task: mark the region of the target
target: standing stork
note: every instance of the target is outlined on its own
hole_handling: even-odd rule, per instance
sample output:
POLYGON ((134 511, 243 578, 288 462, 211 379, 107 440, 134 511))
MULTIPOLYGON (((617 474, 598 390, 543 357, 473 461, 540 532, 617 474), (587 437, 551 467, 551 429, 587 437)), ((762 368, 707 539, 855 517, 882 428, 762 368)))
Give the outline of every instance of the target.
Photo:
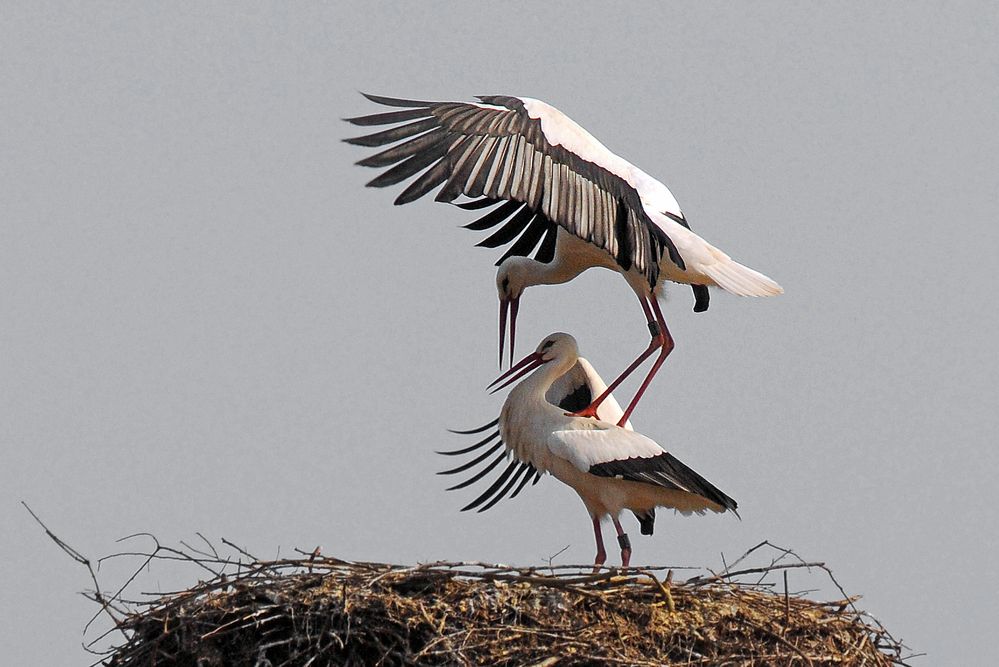
MULTIPOLYGON (((591 516, 597 548, 595 566, 604 565, 606 555, 600 525, 601 518, 609 515, 617 532, 623 567, 630 564, 631 544, 617 517, 627 508, 639 517, 643 534, 652 534, 656 507, 672 508, 684 514, 694 513, 736 511, 737 503, 646 436, 603 420, 578 417, 553 404, 549 396, 552 386, 574 366, 579 358, 576 340, 568 334, 554 333, 545 338, 536 349, 493 383, 498 390, 535 371, 510 391, 497 422, 476 430, 481 432, 498 423, 501 442, 514 459, 507 470, 525 469, 527 473, 514 495, 520 490, 530 476, 548 472, 577 492, 591 516)), ((505 481, 511 488, 519 476, 506 472, 481 498, 493 497, 492 504, 505 495, 506 487, 496 496, 492 496, 505 481)))
POLYGON ((529 285, 565 283, 589 268, 602 267, 619 271, 639 298, 652 338, 647 348, 579 416, 596 417, 600 402, 658 349, 660 353, 619 421, 625 423, 674 345, 658 302, 666 280, 693 285, 696 312, 708 308, 708 286, 718 286, 739 296, 768 296, 782 293, 782 288, 771 279, 739 263, 692 232, 674 196, 665 185, 607 149, 587 131, 552 106, 530 97, 479 96, 480 102, 429 102, 398 99, 364 94, 371 101, 401 110, 345 119, 358 126, 397 125, 375 133, 345 140, 349 143, 371 147, 396 144, 358 162, 362 166, 391 167, 366 185, 383 188, 420 174, 395 200, 396 205, 414 201, 441 185, 436 201, 453 203, 461 194, 474 199, 457 205, 472 210, 494 207, 466 228, 484 230, 506 224, 478 245, 492 248, 517 239, 500 259, 497 284, 500 301, 500 356, 502 361, 507 315, 509 311, 511 364, 513 357, 516 319, 520 296, 529 285))

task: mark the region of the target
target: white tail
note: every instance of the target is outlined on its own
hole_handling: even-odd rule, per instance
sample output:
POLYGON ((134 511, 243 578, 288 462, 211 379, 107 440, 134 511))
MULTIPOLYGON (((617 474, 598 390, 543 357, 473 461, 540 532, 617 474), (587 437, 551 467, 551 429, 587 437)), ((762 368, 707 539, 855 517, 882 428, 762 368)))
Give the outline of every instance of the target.
POLYGON ((706 266, 699 267, 700 271, 709 277, 720 287, 731 293, 740 296, 775 296, 783 293, 783 288, 770 278, 731 259, 726 256, 724 260, 714 262, 706 266))

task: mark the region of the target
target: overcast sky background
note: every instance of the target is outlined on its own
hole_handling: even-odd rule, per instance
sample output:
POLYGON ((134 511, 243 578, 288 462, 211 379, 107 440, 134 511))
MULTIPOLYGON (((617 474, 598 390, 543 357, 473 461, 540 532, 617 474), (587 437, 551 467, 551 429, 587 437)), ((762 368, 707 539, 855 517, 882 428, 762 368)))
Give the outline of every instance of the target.
MULTIPOLYGON (((535 565, 570 544, 557 562, 590 562, 594 551, 588 519, 576 495, 550 478, 482 515, 457 512, 474 494, 445 493, 437 449, 469 444, 444 428, 475 426, 495 418, 503 399, 481 390, 496 374, 495 252, 472 247, 482 236, 457 228, 472 217, 429 200, 394 208, 391 193, 362 187, 376 173, 351 164, 370 152, 339 141, 358 132, 338 119, 376 111, 356 91, 434 100, 503 93, 539 97, 565 111, 613 150, 668 184, 697 232, 736 258, 780 281, 786 295, 754 301, 714 292, 710 311, 694 315, 689 288, 673 288, 664 308, 678 346, 634 416, 635 425, 739 501, 742 518, 661 516, 651 539, 627 516, 637 563, 718 566, 765 538, 828 564, 848 591, 931 664, 988 664, 998 604, 996 279, 999 195, 999 17, 993 4, 628 4, 385 5, 354 9, 283 4, 4 4, 0 12, 0 511, 6 580, 0 608, 0 635, 9 664, 86 664, 81 629, 95 608, 76 593, 90 586, 86 573, 51 544, 18 503, 26 500, 61 538, 91 557, 116 552, 119 537, 146 530, 169 544, 202 534, 231 539, 266 557, 317 545, 336 557, 401 562, 467 559, 535 565)), ((567 286, 531 289, 521 304, 520 351, 554 330, 569 331, 605 378, 617 373, 648 341, 640 310, 623 279, 593 271, 567 286)), ((141 590, 184 588, 202 573, 152 570, 141 590)), ((808 588, 819 580, 795 572, 791 587, 808 588)), ((126 570, 105 569, 111 587, 126 570)))

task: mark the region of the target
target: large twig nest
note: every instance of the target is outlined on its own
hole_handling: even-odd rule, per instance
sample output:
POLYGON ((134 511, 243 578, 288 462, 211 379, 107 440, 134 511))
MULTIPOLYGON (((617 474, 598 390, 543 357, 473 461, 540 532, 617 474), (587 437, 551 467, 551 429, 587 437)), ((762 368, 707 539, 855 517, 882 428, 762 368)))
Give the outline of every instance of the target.
POLYGON ((785 562, 788 550, 765 566, 703 575, 678 584, 663 569, 591 572, 577 567, 516 568, 475 563, 435 563, 410 567, 348 561, 316 555, 301 559, 240 562, 198 550, 157 548, 148 558, 190 558, 217 575, 187 590, 128 605, 102 606, 115 620, 115 630, 123 639, 104 653, 104 664, 117 667, 174 666, 222 667, 250 665, 258 667, 348 665, 576 665, 581 664, 676 665, 904 665, 903 648, 877 621, 857 610, 852 598, 820 603, 786 592, 785 571, 825 567, 821 563, 785 562))

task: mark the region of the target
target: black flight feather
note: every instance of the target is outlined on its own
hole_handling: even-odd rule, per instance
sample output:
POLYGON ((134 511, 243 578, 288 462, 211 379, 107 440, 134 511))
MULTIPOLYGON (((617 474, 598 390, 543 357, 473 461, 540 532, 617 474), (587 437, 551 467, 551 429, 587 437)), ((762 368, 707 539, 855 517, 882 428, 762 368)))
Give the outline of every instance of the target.
POLYGON ((439 475, 446 475, 457 474, 475 466, 487 458, 501 447, 503 446, 502 440, 494 445, 484 453, 472 460, 452 469, 443 471, 436 473, 439 475))
POLYGON ((516 484, 521 476, 523 476, 527 469, 524 464, 520 464, 519 468, 516 471, 510 478, 506 485, 495 495, 491 501, 477 510, 480 513, 488 510, 498 502, 504 498, 507 494, 516 484))
POLYGON ((555 254, 558 229, 557 225, 550 223, 546 234, 534 257, 536 261, 546 264, 553 261, 555 254))
POLYGON ((372 134, 342 140, 347 143, 369 147, 379 146, 398 141, 431 129, 439 125, 439 121, 435 118, 429 118, 412 123, 396 127, 372 134))
POLYGON ((446 132, 442 129, 438 128, 361 160, 355 163, 360 166, 373 167, 384 167, 392 165, 404 159, 426 150, 434 148, 437 143, 447 142, 446 132))
POLYGON ((442 159, 411 183, 394 201, 394 205, 402 205, 416 200, 428 193, 432 189, 443 183, 447 180, 450 166, 447 159, 442 159))
POLYGON ((481 503, 485 501, 503 485, 519 464, 516 460, 511 462, 503 472, 486 491, 459 511, 465 511, 478 507, 481 503))
POLYGON ((447 150, 447 140, 440 140, 422 152, 411 157, 391 168, 366 184, 369 187, 383 187, 396 184, 415 174, 437 160, 444 156, 447 150))
POLYGON ((402 111, 387 112, 343 119, 345 121, 358 126, 367 126, 388 124, 392 124, 426 117, 430 115, 429 109, 423 108, 409 109, 402 111))
POLYGON ((436 451, 437 454, 448 456, 452 456, 465 454, 475 450, 483 446, 493 439, 499 436, 499 432, 497 431, 482 440, 468 447, 456 450, 442 451, 436 451))
POLYGON ((506 458, 506 452, 501 452, 488 466, 472 477, 456 485, 445 489, 448 491, 457 490, 468 486, 475 483, 487 474, 506 458))
POLYGON ((496 208, 477 220, 463 226, 467 230, 480 231, 491 228, 505 220, 520 208, 526 205, 516 201, 509 201, 496 208))
POLYGON ((525 206, 502 227, 496 232, 486 239, 476 244, 476 246, 481 247, 495 248, 510 241, 518 235, 527 225, 530 221, 534 213, 529 207, 525 206))
POLYGON ((528 256, 535 248, 550 223, 544 217, 539 214, 535 214, 535 216, 524 232, 516 242, 512 244, 496 263, 497 267, 510 256, 528 256))
POLYGON ((498 418, 487 424, 477 428, 470 430, 455 430, 447 429, 452 433, 462 435, 468 435, 480 433, 494 427, 498 426, 499 418, 498 418))
POLYGON ((590 466, 588 473, 603 477, 617 477, 627 480, 654 484, 667 488, 685 491, 698 495, 728 510, 736 511, 737 503, 701 476, 667 452, 655 456, 644 458, 633 458, 602 463, 590 466))
POLYGON ((494 199, 487 197, 473 200, 468 202, 456 203, 452 202, 454 205, 465 210, 477 210, 498 204, 504 200, 498 199, 494 199))
POLYGON ((361 92, 361 94, 370 101, 387 106, 402 107, 422 107, 427 108, 439 105, 441 103, 422 101, 408 100, 396 98, 375 95, 361 92))
POLYGON ((516 497, 530 480, 532 476, 532 474, 537 472, 531 464, 527 463, 523 463, 522 465, 525 469, 527 474, 526 474, 521 482, 511 495, 511 499, 516 497))

